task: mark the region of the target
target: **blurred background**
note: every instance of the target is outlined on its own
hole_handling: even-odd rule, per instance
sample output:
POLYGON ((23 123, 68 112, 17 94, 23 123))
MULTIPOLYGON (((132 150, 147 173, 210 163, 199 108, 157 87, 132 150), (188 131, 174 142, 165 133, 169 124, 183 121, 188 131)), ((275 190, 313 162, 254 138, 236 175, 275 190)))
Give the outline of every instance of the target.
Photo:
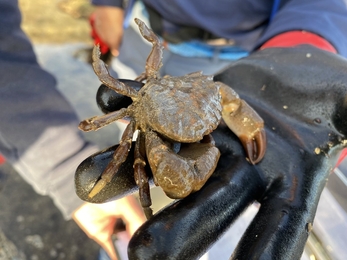
POLYGON ((33 1, 19 0, 19 4, 23 15, 22 26, 23 29, 34 43, 52 43, 56 44, 65 43, 75 43, 77 42, 92 43, 90 36, 90 29, 88 20, 93 8, 89 0, 37 0, 33 1))
MULTIPOLYGON (((69 259, 97 259, 99 251, 99 246, 87 237, 74 221, 65 221, 62 216, 49 197, 37 195, 33 190, 17 173, 8 163, 0 159, 0 260, 12 260, 69 259)), ((85 96, 90 96, 89 100, 84 103, 87 108, 87 103, 95 104, 95 93, 100 83, 95 78, 89 64, 79 62, 72 56, 73 51, 93 45, 90 35, 89 16, 92 11, 92 7, 88 0, 38 0, 32 1, 20 0, 19 2, 22 13, 22 27, 33 43, 40 63, 58 79, 59 87, 67 84, 69 88, 73 88, 76 80, 72 75, 76 75, 76 79, 84 75, 90 75, 93 88, 85 96), (72 78, 72 81, 66 81, 65 76, 72 78), (66 55, 58 55, 63 52, 66 55)), ((89 114, 94 112, 89 108, 84 112, 89 114)), ((95 106, 94 113, 99 112, 95 106)), ((80 80, 80 85, 86 83, 80 80)), ((80 86, 80 92, 84 91, 80 86)))

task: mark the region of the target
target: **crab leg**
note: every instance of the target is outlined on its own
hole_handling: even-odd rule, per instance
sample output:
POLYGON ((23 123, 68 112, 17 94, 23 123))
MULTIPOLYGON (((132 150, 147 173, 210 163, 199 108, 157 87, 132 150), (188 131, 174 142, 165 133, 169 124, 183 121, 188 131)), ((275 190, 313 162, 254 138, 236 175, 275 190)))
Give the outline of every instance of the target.
POLYGON ((113 176, 117 173, 120 166, 126 159, 132 144, 132 139, 135 129, 135 121, 131 120, 124 132, 121 139, 120 143, 118 147, 115 151, 113 155, 113 159, 109 163, 97 182, 91 191, 88 196, 92 198, 96 195, 112 180, 113 176))
POLYGON ((217 165, 220 154, 219 150, 214 146, 214 142, 211 135, 204 138, 203 143, 196 143, 184 144, 186 147, 182 147, 177 155, 173 150, 172 145, 165 142, 153 131, 146 134, 146 147, 147 157, 152 170, 155 184, 161 187, 168 197, 175 199, 183 198, 200 189, 205 183, 214 171, 217 165))
POLYGON ((92 57, 93 61, 92 65, 95 72, 101 82, 111 89, 112 89, 118 93, 132 98, 135 99, 137 98, 137 91, 114 78, 110 75, 108 70, 105 64, 100 58, 100 54, 101 54, 100 50, 99 45, 95 45, 93 49, 92 57))
POLYGON ((264 122, 260 116, 243 100, 239 98, 238 94, 234 90, 228 86, 220 82, 217 83, 220 85, 220 91, 222 99, 222 115, 223 119, 228 126, 238 137, 241 141, 246 151, 248 157, 251 163, 254 164, 258 163, 263 157, 265 153, 266 147, 266 137, 264 127, 264 122))
POLYGON ((153 214, 152 210, 150 207, 152 204, 150 194, 150 188, 147 175, 145 171, 145 164, 146 166, 145 157, 145 141, 143 132, 140 131, 136 141, 134 156, 135 160, 134 161, 134 177, 137 184, 139 188, 139 199, 142 206, 147 219, 151 218, 153 214))
POLYGON ((148 78, 157 78, 159 69, 162 65, 163 47, 158 37, 152 30, 148 28, 144 22, 137 18, 135 18, 135 22, 136 22, 139 28, 141 35, 148 41, 153 45, 152 49, 147 59, 146 63, 145 72, 135 79, 135 80, 140 81, 142 81, 148 78))
POLYGON ((85 120, 81 121, 78 127, 81 130, 85 132, 94 131, 95 131, 117 120, 124 118, 127 114, 127 110, 126 108, 122 108, 122 109, 100 116, 95 116, 85 120))

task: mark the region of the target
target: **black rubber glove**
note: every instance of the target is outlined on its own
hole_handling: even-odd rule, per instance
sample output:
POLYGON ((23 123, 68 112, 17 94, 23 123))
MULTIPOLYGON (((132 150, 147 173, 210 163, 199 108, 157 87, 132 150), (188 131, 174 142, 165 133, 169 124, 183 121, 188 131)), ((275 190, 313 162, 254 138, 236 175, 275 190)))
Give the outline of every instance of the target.
MULTIPOLYGON (((213 134, 217 146, 222 154, 216 171, 201 190, 173 204, 156 214, 135 233, 130 242, 128 251, 130 259, 195 259, 202 255, 232 224, 235 219, 254 201, 258 201, 261 205, 258 213, 246 231, 230 259, 299 259, 312 226, 319 198, 323 188, 342 148, 347 145, 347 61, 339 56, 307 46, 295 48, 273 48, 257 52, 248 57, 238 61, 225 71, 215 77, 216 81, 221 81, 230 86, 258 112, 265 121, 267 140, 267 151, 262 161, 256 165, 249 164, 239 141, 227 127, 221 124, 213 134)), ((76 173, 76 188, 80 197, 88 201, 87 195, 110 158, 112 151, 106 151, 90 157, 80 165, 76 173)), ((104 192, 93 198, 93 202, 101 202, 116 196, 122 196, 137 189, 132 177, 132 160, 130 156, 112 183, 108 184, 104 192)))

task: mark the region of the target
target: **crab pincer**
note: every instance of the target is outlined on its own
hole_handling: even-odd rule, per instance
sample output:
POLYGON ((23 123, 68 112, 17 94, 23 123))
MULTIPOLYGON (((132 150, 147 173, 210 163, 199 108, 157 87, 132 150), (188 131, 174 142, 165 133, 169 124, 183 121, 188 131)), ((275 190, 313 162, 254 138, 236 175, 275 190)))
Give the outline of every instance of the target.
POLYGON ((247 104, 244 100, 240 99, 239 95, 231 88, 223 83, 219 82, 220 88, 222 109, 222 118, 231 131, 237 135, 243 145, 249 160, 252 164, 258 163, 264 156, 266 149, 266 136, 264 128, 264 122, 260 116, 256 113, 254 109, 247 104))

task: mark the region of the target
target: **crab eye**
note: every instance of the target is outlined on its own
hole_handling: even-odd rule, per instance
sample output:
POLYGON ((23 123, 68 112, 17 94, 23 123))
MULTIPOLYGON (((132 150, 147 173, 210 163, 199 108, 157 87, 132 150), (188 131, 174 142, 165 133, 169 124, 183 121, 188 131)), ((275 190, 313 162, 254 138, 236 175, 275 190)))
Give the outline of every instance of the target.
MULTIPOLYGON (((131 98, 120 94, 109 88, 105 85, 101 84, 97 92, 96 99, 98 106, 101 110, 103 113, 107 113, 128 107, 132 102, 131 98)), ((137 81, 122 79, 117 79, 120 81, 129 86, 133 88, 137 91, 145 84, 142 83, 137 81)))

